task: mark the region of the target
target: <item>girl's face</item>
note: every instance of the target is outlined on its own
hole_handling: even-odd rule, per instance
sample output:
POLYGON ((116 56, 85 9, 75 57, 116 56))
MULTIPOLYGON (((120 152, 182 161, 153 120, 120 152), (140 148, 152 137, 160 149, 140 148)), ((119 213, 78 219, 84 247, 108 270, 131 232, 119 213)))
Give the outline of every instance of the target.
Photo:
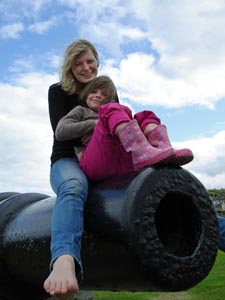
POLYGON ((89 48, 86 52, 77 59, 72 67, 72 72, 77 81, 81 83, 87 83, 93 79, 97 76, 98 67, 98 63, 93 53, 89 48))
POLYGON ((107 91, 104 89, 100 89, 98 88, 94 90, 87 96, 86 102, 87 106, 96 112, 98 112, 100 106, 105 103, 106 100, 108 95, 107 91))

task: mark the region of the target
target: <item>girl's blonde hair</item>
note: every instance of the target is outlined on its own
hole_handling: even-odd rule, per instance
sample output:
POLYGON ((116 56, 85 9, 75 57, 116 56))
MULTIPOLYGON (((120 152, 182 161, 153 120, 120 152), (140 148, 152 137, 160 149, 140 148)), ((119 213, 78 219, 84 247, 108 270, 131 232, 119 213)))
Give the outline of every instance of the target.
POLYGON ((88 95, 94 91, 96 89, 103 89, 105 90, 107 95, 106 99, 104 103, 113 102, 113 101, 117 101, 117 93, 116 88, 113 82, 110 78, 110 77, 104 75, 102 76, 98 76, 88 83, 82 91, 80 95, 80 101, 86 104, 86 102, 88 95))
POLYGON ((75 93, 76 89, 76 84, 74 76, 72 72, 72 68, 75 62, 81 55, 85 54, 88 50, 89 48, 93 53, 93 54, 97 61, 98 66, 99 65, 99 61, 98 54, 96 49, 92 43, 88 41, 83 39, 79 39, 71 43, 67 48, 64 55, 64 60, 60 70, 60 84, 63 90, 71 94, 75 93))

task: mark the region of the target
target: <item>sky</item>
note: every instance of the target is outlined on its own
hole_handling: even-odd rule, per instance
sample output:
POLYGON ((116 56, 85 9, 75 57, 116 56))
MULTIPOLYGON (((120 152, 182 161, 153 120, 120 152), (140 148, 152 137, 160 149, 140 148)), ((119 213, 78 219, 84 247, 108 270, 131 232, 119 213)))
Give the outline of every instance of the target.
POLYGON ((197 177, 207 189, 218 189, 225 188, 225 37, 225 0, 110 0, 10 0, 0 0, 0 113, 0 192, 34 192, 54 195, 49 183, 50 157, 52 145, 52 131, 49 120, 47 95, 49 86, 58 81, 58 76, 65 49, 74 40, 81 38, 90 40, 98 50, 100 59, 99 75, 109 75, 113 80, 118 90, 120 102, 130 107, 134 113, 143 110, 152 110, 160 117, 162 124, 166 124, 171 142, 174 148, 178 149, 186 147, 192 150, 195 157, 193 161, 183 167, 197 177))

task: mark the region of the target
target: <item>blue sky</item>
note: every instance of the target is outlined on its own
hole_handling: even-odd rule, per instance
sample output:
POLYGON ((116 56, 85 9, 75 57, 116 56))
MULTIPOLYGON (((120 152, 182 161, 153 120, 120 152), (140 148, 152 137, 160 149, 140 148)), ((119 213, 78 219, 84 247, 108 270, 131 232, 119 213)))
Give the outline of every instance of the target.
POLYGON ((50 84, 58 81, 58 72, 65 49, 74 39, 83 38, 90 40, 98 50, 100 58, 99 74, 106 74, 112 77, 117 87, 121 102, 130 106, 134 112, 146 109, 154 110, 167 127, 174 148, 188 147, 193 150, 195 157, 194 161, 184 167, 190 171, 208 188, 225 188, 225 182, 225 83, 225 0, 175 0, 171 1, 139 0, 108 1, 104 0, 32 0, 0 0, 0 41, 1 57, 0 80, 0 134, 1 138, 0 149, 0 192, 10 191, 21 192, 40 192, 52 195, 49 179, 50 156, 52 143, 52 133, 48 116, 47 92, 50 84))

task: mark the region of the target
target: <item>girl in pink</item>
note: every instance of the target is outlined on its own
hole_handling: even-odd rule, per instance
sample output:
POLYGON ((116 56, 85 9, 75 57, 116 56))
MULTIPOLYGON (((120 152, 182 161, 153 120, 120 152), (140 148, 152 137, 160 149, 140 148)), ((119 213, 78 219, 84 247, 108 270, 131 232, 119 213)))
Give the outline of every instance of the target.
POLYGON ((91 181, 98 181, 117 176, 127 175, 143 168, 157 163, 166 164, 184 165, 191 161, 193 157, 191 150, 187 149, 176 150, 172 148, 168 137, 165 125, 160 125, 160 119, 151 111, 143 111, 138 113, 133 116, 131 110, 127 107, 115 101, 117 93, 114 85, 111 79, 106 76, 99 76, 91 81, 84 89, 79 98, 85 106, 77 106, 59 121, 56 131, 56 138, 61 141, 75 138, 83 136, 91 135, 90 140, 85 148, 81 147, 76 147, 75 152, 80 161, 80 166, 87 175, 91 181))

